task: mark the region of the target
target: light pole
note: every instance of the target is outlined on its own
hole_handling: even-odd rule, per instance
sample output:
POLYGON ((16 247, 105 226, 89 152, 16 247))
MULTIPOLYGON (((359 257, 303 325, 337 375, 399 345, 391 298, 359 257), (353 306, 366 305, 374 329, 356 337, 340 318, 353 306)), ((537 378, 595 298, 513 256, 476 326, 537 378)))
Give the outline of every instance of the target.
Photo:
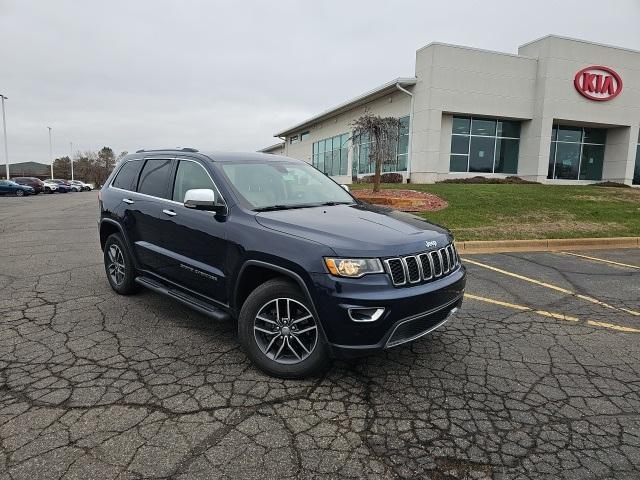
POLYGON ((4 129, 4 147, 6 167, 6 179, 9 180, 9 160, 8 156, 7 133, 6 127, 5 106, 5 100, 9 98, 1 94, 0 94, 2 105, 3 131, 4 129))
POLYGON ((73 142, 70 142, 70 158, 71 176, 71 180, 74 180, 73 163, 73 142))
POLYGON ((47 127, 49 132, 49 153, 51 164, 51 179, 55 178, 54 177, 53 172, 53 163, 52 144, 52 129, 51 127, 47 127))

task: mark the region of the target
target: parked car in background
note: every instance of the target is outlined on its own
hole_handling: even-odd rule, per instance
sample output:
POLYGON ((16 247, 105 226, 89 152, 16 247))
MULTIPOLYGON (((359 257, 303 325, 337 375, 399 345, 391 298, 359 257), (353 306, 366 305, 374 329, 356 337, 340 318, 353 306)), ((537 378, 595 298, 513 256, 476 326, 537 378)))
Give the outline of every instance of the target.
POLYGON ((50 180, 45 180, 43 181, 44 191, 46 193, 53 193, 58 191, 58 184, 50 180))
POLYGON ((71 186, 67 183, 61 180, 56 180, 48 179, 44 181, 45 185, 45 190, 49 193, 59 192, 60 193, 66 193, 71 191, 71 186))
POLYGON ((35 191, 32 187, 25 185, 19 184, 12 180, 0 180, 0 195, 13 194, 17 196, 35 195, 35 191))
POLYGON ((68 180, 62 179, 54 179, 52 180, 58 183, 58 185, 62 184, 68 187, 69 191, 75 192, 79 192, 81 187, 75 186, 68 180))
POLYGON ((20 185, 24 185, 29 186, 33 188, 36 194, 44 192, 44 183, 39 179, 35 177, 15 177, 11 179, 20 185))
POLYGON ((92 186, 84 182, 77 180, 70 180, 69 182, 70 184, 78 186, 80 189, 80 191, 88 191, 92 190, 92 186))

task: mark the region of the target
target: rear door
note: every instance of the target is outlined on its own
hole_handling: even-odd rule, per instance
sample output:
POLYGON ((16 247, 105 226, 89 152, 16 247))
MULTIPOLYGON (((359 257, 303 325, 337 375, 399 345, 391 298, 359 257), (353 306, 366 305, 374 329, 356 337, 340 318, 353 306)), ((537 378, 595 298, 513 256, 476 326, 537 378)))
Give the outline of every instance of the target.
POLYGON ((130 227, 135 254, 143 268, 163 277, 167 277, 169 262, 164 247, 168 240, 168 227, 171 222, 171 218, 164 214, 165 203, 170 197, 170 185, 175 161, 173 156, 155 156, 145 158, 137 180, 136 191, 132 193, 131 204, 125 199, 132 222, 130 227))

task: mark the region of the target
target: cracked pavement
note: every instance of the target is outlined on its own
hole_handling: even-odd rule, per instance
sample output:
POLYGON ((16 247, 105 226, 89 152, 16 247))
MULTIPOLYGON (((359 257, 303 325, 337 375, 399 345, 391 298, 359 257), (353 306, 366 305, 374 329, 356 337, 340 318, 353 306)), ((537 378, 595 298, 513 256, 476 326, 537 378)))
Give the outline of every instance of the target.
MULTIPOLYGON (((640 333, 623 332, 588 324, 586 320, 640 329, 640 317, 620 309, 640 310, 640 270, 556 253, 478 254, 472 259, 608 302, 615 310, 469 264, 468 293, 534 309, 528 312, 467 299, 458 315, 440 329, 412 344, 354 361, 338 362, 322 377, 299 382, 273 379, 254 369, 239 348, 233 322, 217 323, 171 300, 148 291, 127 298, 114 294, 105 279, 96 226, 98 212, 96 192, 0 199, 0 480, 16 479, 274 478, 591 479, 636 479, 640 477, 640 333), (578 322, 538 315, 536 308, 580 318, 578 322)), ((592 251, 591 256, 639 266, 640 250, 592 251)))

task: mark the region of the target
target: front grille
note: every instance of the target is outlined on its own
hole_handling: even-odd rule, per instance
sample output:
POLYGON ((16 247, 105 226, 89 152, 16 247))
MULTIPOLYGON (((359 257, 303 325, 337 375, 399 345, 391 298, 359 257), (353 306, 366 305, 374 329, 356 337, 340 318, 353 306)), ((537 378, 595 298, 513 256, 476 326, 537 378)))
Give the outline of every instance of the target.
POLYGON ((405 257, 401 260, 403 260, 407 268, 407 273, 408 279, 410 283, 416 283, 420 281, 421 277, 418 264, 416 257, 411 256, 409 257, 405 257))
POLYGON ((387 261, 387 265, 394 285, 400 285, 406 283, 404 269, 401 259, 395 258, 397 259, 391 259, 387 261))
POLYGON ((412 319, 403 322, 396 326, 386 343, 385 347, 387 348, 399 345, 416 339, 428 333, 445 322, 455 307, 454 303, 458 301, 457 300, 443 307, 436 311, 430 312, 426 312, 422 315, 412 319))
POLYGON ((402 286, 408 284, 415 284, 432 280, 437 279, 454 271, 459 264, 459 259, 452 243, 440 249, 423 253, 396 258, 391 258, 384 261, 387 272, 391 277, 394 286, 402 286))

